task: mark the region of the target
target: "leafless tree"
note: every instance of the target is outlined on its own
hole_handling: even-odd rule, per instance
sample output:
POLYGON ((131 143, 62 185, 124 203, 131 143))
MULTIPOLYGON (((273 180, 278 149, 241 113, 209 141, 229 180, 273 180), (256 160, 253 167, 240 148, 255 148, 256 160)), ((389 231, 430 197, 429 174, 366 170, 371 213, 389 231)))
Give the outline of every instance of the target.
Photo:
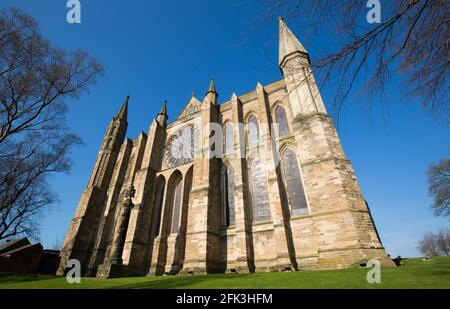
POLYGON ((448 87, 449 45, 448 40, 450 32, 448 15, 450 3, 444 0, 409 0, 381 1, 381 24, 369 24, 366 20, 366 15, 369 10, 366 6, 366 1, 354 0, 263 0, 268 10, 262 17, 263 21, 274 19, 274 15, 283 15, 294 22, 303 33, 318 30, 337 36, 338 40, 332 42, 324 54, 313 60, 311 66, 318 76, 318 82, 331 87, 335 90, 333 109, 338 115, 346 103, 349 93, 356 88, 364 93, 363 102, 372 107, 374 102, 383 103, 388 81, 395 79, 402 82, 402 97, 407 103, 411 98, 420 100, 425 109, 434 113, 442 112, 447 118, 450 114, 448 87), (382 100, 374 100, 375 96, 382 100))
POLYGON ((432 233, 428 233, 420 240, 418 249, 419 249, 421 253, 428 257, 434 256, 438 256, 439 254, 439 250, 437 246, 437 242, 436 235, 432 233))
POLYGON ((95 82, 102 71, 102 66, 94 59, 83 51, 70 52, 55 47, 42 37, 33 18, 17 9, 5 9, 0 11, 0 240, 19 235, 26 235, 32 238, 36 238, 39 226, 39 221, 47 208, 55 204, 57 196, 49 187, 46 181, 51 174, 69 171, 71 164, 69 153, 72 146, 80 142, 79 138, 69 132, 65 124, 66 105, 65 100, 69 98, 76 98, 86 90, 88 86, 95 82))
POLYGON ((438 163, 430 166, 427 172, 428 177, 429 189, 429 194, 433 197, 434 201, 432 206, 434 211, 435 215, 440 216, 445 216, 450 217, 450 159, 445 159, 438 162, 438 163))
POLYGON ((438 231, 437 236, 437 243, 438 247, 444 255, 449 256, 450 254, 450 230, 448 229, 442 229, 438 231))
POLYGON ((60 115, 65 112, 65 105, 62 100, 69 97, 76 97, 86 90, 87 86, 93 83, 103 68, 98 62, 83 51, 70 52, 54 47, 42 37, 33 18, 16 9, 0 11, 0 135, 0 143, 13 136, 22 132, 44 129, 58 123, 60 115))
POLYGON ((435 233, 428 233, 420 240, 418 249, 426 256, 430 257, 444 255, 449 256, 450 252, 450 230, 446 229, 442 229, 435 233))

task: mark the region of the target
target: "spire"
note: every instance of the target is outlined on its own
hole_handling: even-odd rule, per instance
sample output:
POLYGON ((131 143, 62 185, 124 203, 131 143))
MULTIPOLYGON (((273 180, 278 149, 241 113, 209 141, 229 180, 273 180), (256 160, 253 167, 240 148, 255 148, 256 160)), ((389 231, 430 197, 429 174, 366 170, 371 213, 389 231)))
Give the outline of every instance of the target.
POLYGON ((157 121, 162 127, 166 127, 167 119, 168 119, 167 110, 167 100, 165 100, 160 112, 157 115, 156 119, 157 121))
POLYGON ((205 95, 205 96, 211 103, 215 104, 217 103, 217 99, 218 95, 215 89, 215 83, 213 77, 210 82, 209 88, 205 95))
POLYGON ((297 53, 309 60, 308 52, 306 50, 288 27, 281 16, 278 18, 279 26, 279 67, 284 66, 287 57, 297 53))
POLYGON ((167 100, 165 100, 163 104, 162 108, 159 114, 157 115, 166 115, 167 117, 167 100))
POLYGON ((206 96, 209 93, 213 93, 217 94, 216 90, 215 89, 215 85, 214 78, 211 78, 211 79, 208 91, 207 90, 206 96))
POLYGON ((119 111, 115 117, 113 118, 118 119, 127 119, 128 106, 128 102, 130 97, 131 96, 127 95, 124 102, 123 103, 119 111))

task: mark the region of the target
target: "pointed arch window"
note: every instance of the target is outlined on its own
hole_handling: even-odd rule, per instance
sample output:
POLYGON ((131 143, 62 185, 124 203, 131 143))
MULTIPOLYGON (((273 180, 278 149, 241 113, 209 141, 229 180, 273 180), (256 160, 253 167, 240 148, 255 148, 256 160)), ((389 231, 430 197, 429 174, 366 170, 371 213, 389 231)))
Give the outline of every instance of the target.
POLYGON ((286 187, 287 194, 290 207, 292 214, 304 214, 308 212, 306 197, 301 177, 298 161, 295 152, 290 149, 286 149, 283 153, 282 158, 282 164, 286 187))
POLYGON ((106 141, 104 145, 104 148, 107 149, 112 149, 113 147, 113 138, 111 137, 109 137, 106 141))
POLYGON ((278 105, 275 109, 275 116, 276 122, 278 125, 279 132, 279 137, 285 136, 285 135, 289 134, 289 128, 286 115, 285 109, 280 105, 278 105))
POLYGON ((152 225, 153 229, 153 236, 155 237, 159 235, 161 222, 161 217, 163 205, 164 197, 165 182, 163 178, 162 178, 158 180, 157 188, 155 197, 155 201, 153 219, 152 225))
POLYGON ((251 179, 252 201, 255 222, 262 221, 270 220, 271 216, 269 203, 269 199, 266 174, 264 163, 258 158, 254 158, 251 163, 251 179))
POLYGON ((250 147, 255 146, 258 144, 259 140, 259 126, 257 118, 253 115, 251 115, 248 119, 248 126, 247 131, 248 129, 248 143, 250 147))
POLYGON ((118 126, 114 126, 111 128, 110 135, 113 136, 117 135, 118 130, 118 126))
POLYGON ((234 179, 234 170, 232 166, 228 165, 225 170, 223 174, 223 225, 227 227, 231 225, 235 225, 235 211, 234 190, 235 186, 234 179))
POLYGON ((126 172, 124 180, 127 181, 129 180, 130 176, 131 173, 135 162, 134 163, 135 156, 136 155, 132 154, 128 162, 128 166, 126 172))
POLYGON ((226 156, 230 156, 233 152, 234 142, 233 130, 233 126, 232 124, 228 124, 225 126, 224 133, 224 153, 226 156))
POLYGON ((172 205, 173 207, 172 216, 171 233, 177 233, 179 229, 181 212, 182 196, 182 180, 181 178, 177 180, 175 187, 173 201, 172 205))

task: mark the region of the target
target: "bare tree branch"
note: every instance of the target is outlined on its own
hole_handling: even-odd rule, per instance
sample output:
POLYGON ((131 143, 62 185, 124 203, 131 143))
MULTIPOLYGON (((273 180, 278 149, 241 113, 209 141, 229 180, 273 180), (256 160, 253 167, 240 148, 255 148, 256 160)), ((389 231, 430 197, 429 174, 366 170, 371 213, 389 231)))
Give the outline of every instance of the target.
POLYGON ((427 172, 428 178, 429 188, 428 188, 430 196, 432 196, 434 200, 432 205, 435 215, 440 216, 446 216, 450 218, 450 159, 440 160, 437 164, 430 166, 427 172))
POLYGON ((333 1, 329 0, 316 1, 300 0, 265 0, 267 11, 261 17, 262 22, 273 19, 276 14, 283 15, 297 23, 303 29, 333 29, 340 38, 324 56, 312 60, 311 67, 317 74, 319 84, 336 88, 333 106, 334 111, 339 115, 343 106, 347 104, 349 94, 355 91, 363 91, 368 107, 380 102, 376 97, 382 98, 386 89, 387 82, 395 78, 403 83, 403 98, 405 102, 415 99, 419 100, 423 108, 433 113, 441 113, 446 117, 450 116, 450 107, 448 93, 448 68, 450 57, 448 45, 448 38, 450 34, 448 14, 450 2, 442 0, 411 0, 383 1, 381 6, 383 19, 380 24, 369 25, 364 18, 367 11, 364 1, 352 0, 333 1))
POLYGON ((46 181, 48 176, 56 173, 69 172, 72 163, 69 158, 70 150, 73 146, 80 143, 80 139, 69 132, 65 125, 65 116, 67 109, 64 99, 75 98, 87 90, 87 87, 94 83, 102 71, 102 67, 98 62, 83 51, 70 52, 54 47, 39 34, 35 20, 16 9, 0 10, 0 240, 24 234, 34 239, 38 235, 40 218, 44 215, 46 210, 57 202, 57 196, 49 187, 46 181))

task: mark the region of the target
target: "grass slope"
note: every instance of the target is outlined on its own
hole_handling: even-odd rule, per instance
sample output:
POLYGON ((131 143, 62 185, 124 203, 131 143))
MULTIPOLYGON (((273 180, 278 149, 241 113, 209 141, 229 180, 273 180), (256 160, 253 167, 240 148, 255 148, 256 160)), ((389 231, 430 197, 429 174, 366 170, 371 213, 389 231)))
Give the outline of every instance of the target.
POLYGON ((0 274, 0 289, 9 288, 119 288, 127 289, 132 288, 270 288, 450 288, 450 257, 437 257, 425 262, 420 258, 405 260, 405 266, 399 267, 382 267, 380 284, 369 284, 366 280, 367 269, 356 268, 337 270, 303 271, 288 273, 266 273, 187 276, 142 277, 109 279, 105 280, 93 278, 82 278, 81 284, 68 284, 64 277, 31 275, 22 275, 0 274))

